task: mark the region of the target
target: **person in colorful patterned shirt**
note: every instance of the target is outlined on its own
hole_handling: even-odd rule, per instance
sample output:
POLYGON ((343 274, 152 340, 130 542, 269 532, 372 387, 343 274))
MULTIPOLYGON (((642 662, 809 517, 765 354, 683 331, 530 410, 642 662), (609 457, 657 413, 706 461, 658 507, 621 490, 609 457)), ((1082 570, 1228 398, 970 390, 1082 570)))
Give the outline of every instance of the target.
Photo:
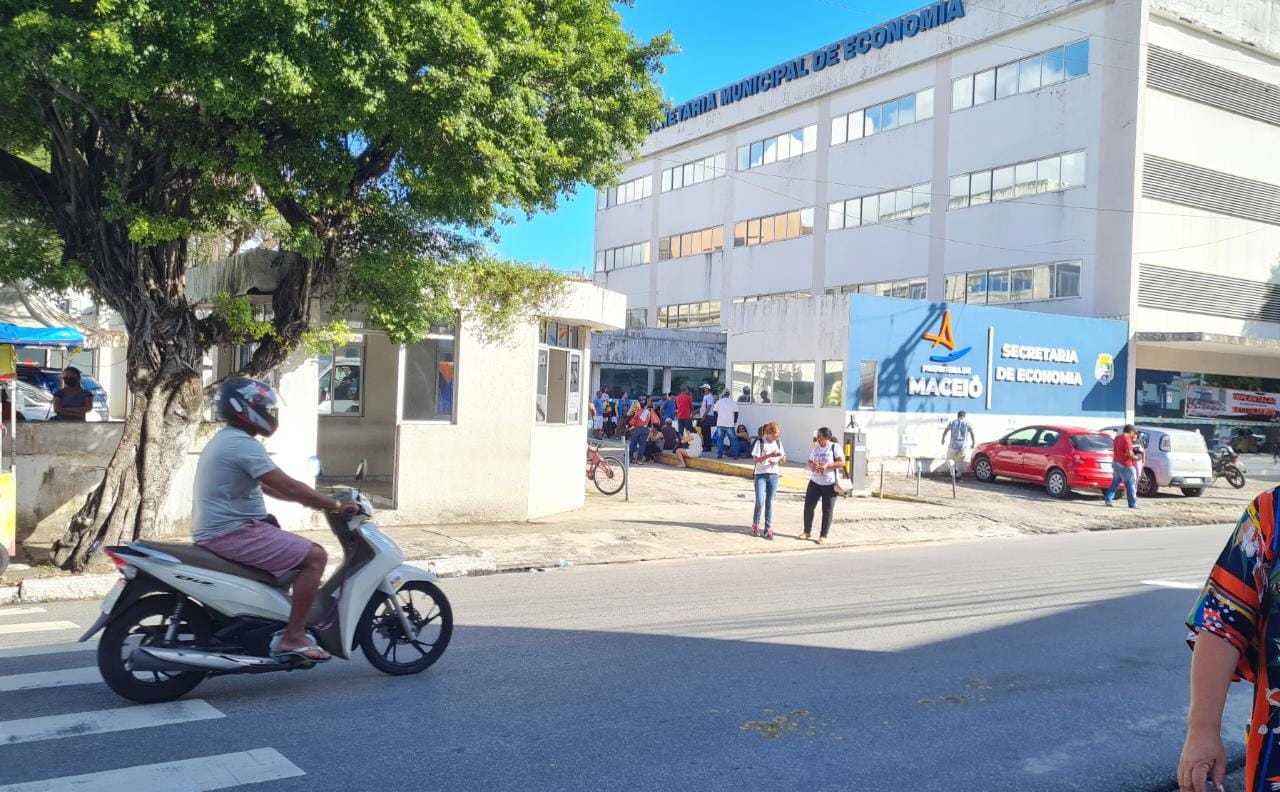
POLYGON ((1208 779, 1220 790, 1225 779, 1227 758, 1221 736, 1221 722, 1230 682, 1241 678, 1254 684, 1252 715, 1246 739, 1246 785, 1250 792, 1280 789, 1280 617, 1280 569, 1276 565, 1280 535, 1277 524, 1277 488, 1259 495, 1242 515, 1187 619, 1193 651, 1188 729, 1178 768, 1179 792, 1203 792, 1208 779), (1278 669, 1274 687, 1269 669, 1278 669))

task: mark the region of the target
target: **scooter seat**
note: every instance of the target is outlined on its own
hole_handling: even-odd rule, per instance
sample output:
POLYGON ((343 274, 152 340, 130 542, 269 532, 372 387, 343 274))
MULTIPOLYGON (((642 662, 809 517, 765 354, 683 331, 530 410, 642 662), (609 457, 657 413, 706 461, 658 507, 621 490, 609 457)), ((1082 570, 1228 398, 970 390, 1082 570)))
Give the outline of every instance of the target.
POLYGON ((250 579, 276 588, 287 588, 298 575, 299 570, 291 570, 279 577, 261 569, 228 560, 208 550, 193 544, 159 542, 146 540, 137 540, 134 544, 176 557, 183 563, 194 567, 250 579))

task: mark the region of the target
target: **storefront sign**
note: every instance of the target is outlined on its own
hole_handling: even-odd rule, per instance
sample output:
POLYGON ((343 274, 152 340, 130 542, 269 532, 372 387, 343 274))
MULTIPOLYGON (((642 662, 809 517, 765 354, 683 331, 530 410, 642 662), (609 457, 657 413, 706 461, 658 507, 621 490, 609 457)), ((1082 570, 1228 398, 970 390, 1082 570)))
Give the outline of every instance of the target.
POLYGON ((1280 406, 1280 394, 1257 392, 1201 386, 1188 386, 1185 401, 1185 417, 1253 419, 1274 419, 1280 406))
POLYGON ((965 16, 964 0, 942 0, 821 48, 808 55, 795 58, 727 86, 685 102, 667 112, 662 122, 653 131, 670 127, 720 107, 779 87, 785 83, 804 78, 811 74, 876 50, 965 16))
MULTIPOLYGON (((1051 416, 1055 417, 1123 415, 1125 407, 1125 356, 1127 352, 1127 327, 1124 322, 1035 313, 1021 310, 938 303, 850 294, 849 370, 859 370, 863 361, 877 362, 877 410, 945 413, 963 409, 970 412, 1051 416)), ((857 409, 852 392, 848 409, 857 409)))

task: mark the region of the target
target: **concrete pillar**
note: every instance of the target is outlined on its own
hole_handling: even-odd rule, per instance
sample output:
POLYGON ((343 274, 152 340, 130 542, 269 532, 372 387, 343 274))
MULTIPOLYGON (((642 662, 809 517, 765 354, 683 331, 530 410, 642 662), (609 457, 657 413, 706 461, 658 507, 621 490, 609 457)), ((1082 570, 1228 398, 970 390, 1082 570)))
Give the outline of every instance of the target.
POLYGON ((661 392, 664 394, 669 393, 671 389, 672 375, 672 371, 671 367, 665 367, 662 369, 661 386, 661 392))

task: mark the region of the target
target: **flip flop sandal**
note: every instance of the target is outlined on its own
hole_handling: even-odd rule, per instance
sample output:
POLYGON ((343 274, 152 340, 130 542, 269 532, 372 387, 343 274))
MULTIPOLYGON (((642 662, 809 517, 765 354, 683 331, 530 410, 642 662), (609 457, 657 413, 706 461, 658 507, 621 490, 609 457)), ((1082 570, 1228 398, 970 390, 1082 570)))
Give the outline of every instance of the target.
POLYGON ((294 649, 281 649, 273 650, 271 655, 272 659, 281 662, 289 662, 301 665, 313 665, 326 662, 332 659, 332 654, 321 658, 309 656, 308 652, 324 650, 313 644, 308 646, 294 649))

